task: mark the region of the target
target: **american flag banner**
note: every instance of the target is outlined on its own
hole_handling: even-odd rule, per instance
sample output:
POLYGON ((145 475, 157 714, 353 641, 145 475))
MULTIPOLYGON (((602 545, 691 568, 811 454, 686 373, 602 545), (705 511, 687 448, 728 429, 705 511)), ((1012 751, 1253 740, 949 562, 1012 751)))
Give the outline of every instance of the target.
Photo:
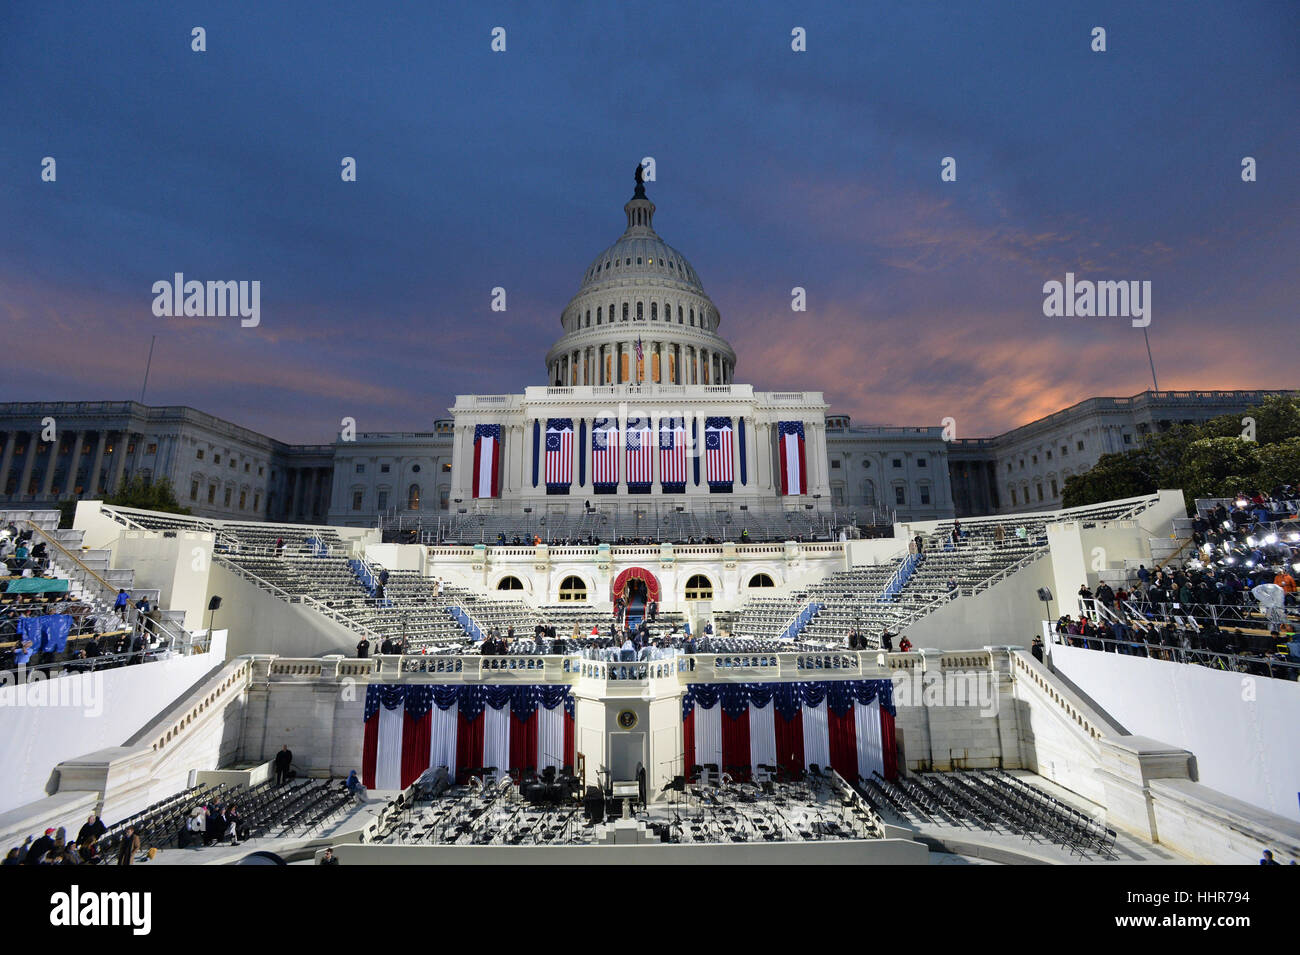
POLYGON ((546 434, 545 474, 548 493, 567 492, 572 482, 573 443, 574 439, 573 423, 571 418, 551 418, 547 420, 546 434))
POLYGON ((780 421, 778 425, 779 444, 783 495, 803 495, 807 493, 807 480, 804 426, 800 421, 780 421))
POLYGON ((635 485, 647 491, 653 479, 652 469, 653 459, 653 435, 649 418, 628 418, 627 423, 627 482, 630 488, 635 485))
POLYGON ((733 430, 732 419, 725 417, 708 417, 705 422, 705 478, 711 490, 730 490, 734 480, 733 457, 733 430))
POLYGON ((618 483, 618 456, 619 434, 616 418, 599 418, 594 421, 592 431, 592 472, 593 486, 596 490, 607 492, 616 487, 618 483))
POLYGON ((501 426, 497 424, 475 426, 474 441, 473 476, 472 498, 492 498, 498 496, 498 473, 499 449, 501 438, 501 426))
POLYGON ((660 450, 660 468, 661 482, 665 491, 671 490, 680 493, 684 491, 687 478, 686 447, 686 432, 683 418, 660 418, 659 446, 660 450))

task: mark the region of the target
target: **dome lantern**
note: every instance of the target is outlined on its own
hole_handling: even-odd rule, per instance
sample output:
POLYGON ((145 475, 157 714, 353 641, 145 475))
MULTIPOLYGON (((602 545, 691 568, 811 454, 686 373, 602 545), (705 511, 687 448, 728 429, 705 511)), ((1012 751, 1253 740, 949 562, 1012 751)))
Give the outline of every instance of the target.
POLYGON ((633 198, 623 207, 627 218, 627 229, 624 235, 637 234, 653 234, 653 227, 652 223, 655 206, 647 197, 645 191, 642 165, 637 165, 635 175, 636 184, 633 198))

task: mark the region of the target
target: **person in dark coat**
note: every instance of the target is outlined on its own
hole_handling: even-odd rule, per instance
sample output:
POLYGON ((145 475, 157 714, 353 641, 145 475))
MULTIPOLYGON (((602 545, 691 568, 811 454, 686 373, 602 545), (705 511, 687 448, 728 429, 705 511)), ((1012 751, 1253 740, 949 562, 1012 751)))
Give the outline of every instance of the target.
POLYGON ((117 865, 132 865, 136 854, 140 851, 141 843, 134 826, 128 826, 118 850, 117 865))
POLYGON ((28 849, 25 864, 32 865, 41 864, 45 855, 54 849, 54 835, 56 831, 52 828, 48 828, 43 835, 32 842, 28 849))
POLYGON ((368 638, 364 637, 357 643, 357 657, 360 659, 366 659, 369 655, 370 643, 368 638))
POLYGON ((107 828, 96 814, 92 814, 79 830, 76 842, 79 845, 85 845, 89 840, 101 838, 106 833, 107 828))
POLYGON ((275 776, 275 784, 280 787, 289 781, 289 774, 293 756, 291 751, 286 744, 282 748, 275 756, 274 760, 275 776))

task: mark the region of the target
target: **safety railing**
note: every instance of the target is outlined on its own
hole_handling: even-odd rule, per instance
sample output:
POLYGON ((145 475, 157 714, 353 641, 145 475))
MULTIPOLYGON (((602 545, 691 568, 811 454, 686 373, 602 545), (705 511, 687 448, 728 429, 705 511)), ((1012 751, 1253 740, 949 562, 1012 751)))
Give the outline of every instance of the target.
POLYGON ((1175 646, 1144 640, 1122 640, 1083 635, 1053 633, 1051 642, 1055 645, 1062 645, 1184 664, 1204 666, 1228 672, 1244 673, 1294 681, 1300 678, 1300 659, 1284 659, 1278 656, 1231 653, 1192 646, 1189 641, 1175 646))

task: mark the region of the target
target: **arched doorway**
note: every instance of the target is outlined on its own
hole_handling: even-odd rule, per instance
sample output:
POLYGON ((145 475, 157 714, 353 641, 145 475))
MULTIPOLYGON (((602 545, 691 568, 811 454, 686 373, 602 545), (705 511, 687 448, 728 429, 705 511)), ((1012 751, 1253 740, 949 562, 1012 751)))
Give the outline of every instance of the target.
POLYGON ((611 597, 614 603, 615 616, 624 626, 636 627, 646 615, 647 608, 651 602, 659 603, 661 595, 661 589, 656 576, 645 568, 633 567, 622 571, 613 582, 611 597))

